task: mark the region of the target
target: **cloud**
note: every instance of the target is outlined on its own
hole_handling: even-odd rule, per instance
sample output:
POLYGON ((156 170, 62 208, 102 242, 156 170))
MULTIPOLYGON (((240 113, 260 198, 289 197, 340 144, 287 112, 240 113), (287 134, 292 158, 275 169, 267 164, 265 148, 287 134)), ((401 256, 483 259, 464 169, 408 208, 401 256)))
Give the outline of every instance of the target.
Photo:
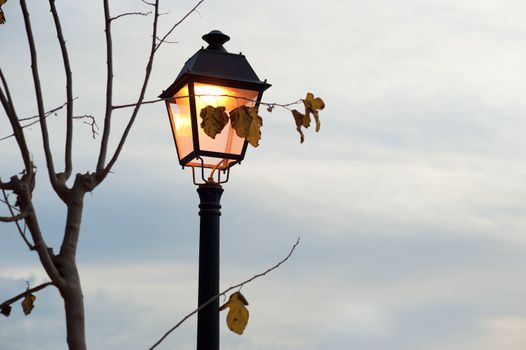
MULTIPOLYGON (((524 4, 518 1, 390 2, 337 1, 295 4, 270 0, 241 6, 236 1, 206 2, 199 12, 178 29, 175 38, 180 43, 161 50, 148 95, 153 97, 172 82, 185 60, 201 46, 200 36, 210 29, 221 29, 232 37, 226 48, 246 54, 259 76, 274 84, 263 99, 282 103, 297 99, 310 89, 326 101, 320 134, 308 129, 305 142, 301 146, 289 111, 266 113, 261 147, 249 150, 243 164, 234 168, 222 199, 222 286, 229 286, 269 267, 283 256, 299 235, 303 240, 291 260, 273 274, 242 288, 250 303, 251 316, 245 337, 232 336, 222 324, 222 346, 234 349, 318 349, 333 348, 433 350, 524 348, 523 280, 525 219, 524 148, 524 76, 524 4)), ((96 349, 143 349, 196 305, 198 199, 188 171, 179 170, 163 105, 146 106, 113 173, 101 187, 87 196, 78 258, 86 299, 89 344, 96 349)), ((104 103, 99 97, 104 84, 104 48, 99 6, 62 4, 69 13, 64 22, 73 61, 78 113, 92 113, 100 120, 104 103)), ((36 312, 26 319, 18 314, 0 321, 0 343, 9 350, 65 347, 61 300, 51 289, 38 295, 36 312), (41 334, 46 334, 46 344, 36 344, 41 334)), ((2 66, 11 84, 20 116, 35 114, 23 30, 15 4, 7 1, 8 22, 0 32, 0 39, 13 49, 0 51, 2 66)), ((146 18, 125 18, 115 26, 117 48, 116 103, 127 103, 139 81, 145 58, 138 54, 148 41, 146 18)), ((0 258, 0 295, 8 297, 24 288, 26 279, 36 283, 47 280, 34 254, 27 251, 11 225, 0 225, 3 249, 0 258)), ((65 208, 48 187, 37 126, 27 132, 38 165, 38 185, 34 198, 47 241, 55 248, 60 244, 65 208)), ((55 89, 55 78, 61 74, 55 35, 44 30, 50 23, 47 6, 34 3, 31 14, 35 22, 48 107, 63 104, 63 88, 55 89)), ((94 169, 99 143, 81 125, 76 126, 76 171, 94 169)), ((4 180, 21 170, 16 146, 12 141, 0 143, 2 158, 1 175, 4 180)), ((169 339, 164 348, 189 348, 195 344, 195 318, 169 339)), ((178 4, 163 26, 195 4, 190 1, 178 4)), ((52 140, 60 168, 63 138, 58 132, 52 140)), ((114 117, 115 142, 127 119, 126 113, 114 117)), ((63 131, 63 116, 59 115, 49 123, 53 130, 63 131)), ((113 3, 115 13, 129 6, 125 1, 113 3)), ((0 117, 0 138, 8 128, 4 118, 0 117)))
POLYGON ((511 315, 507 316, 498 316, 489 318, 483 321, 483 327, 486 333, 484 341, 487 342, 488 348, 522 349, 526 344, 526 318, 522 316, 516 316, 511 315))

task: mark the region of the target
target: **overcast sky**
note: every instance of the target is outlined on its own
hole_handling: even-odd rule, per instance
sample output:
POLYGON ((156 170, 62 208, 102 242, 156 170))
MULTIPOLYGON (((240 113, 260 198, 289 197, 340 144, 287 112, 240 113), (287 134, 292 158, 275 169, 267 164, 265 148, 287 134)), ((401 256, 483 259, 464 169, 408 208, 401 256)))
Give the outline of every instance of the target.
MULTIPOLYGON (((204 44, 200 36, 216 28, 231 36, 227 50, 244 53, 259 77, 272 83, 263 100, 284 103, 304 97, 308 90, 324 98, 327 106, 321 113, 321 131, 307 130, 305 143, 300 145, 292 116, 286 110, 264 111, 261 146, 248 151, 244 163, 233 168, 222 199, 221 282, 222 289, 263 271, 284 257, 299 236, 301 243, 289 261, 273 273, 242 288, 252 316, 242 337, 229 332, 221 315, 221 344, 224 349, 322 350, 327 349, 390 350, 522 350, 526 348, 526 202, 526 98, 526 3, 518 0, 438 0, 218 1, 208 0, 174 32, 173 43, 160 50, 147 95, 152 99, 171 84, 186 60, 204 44)), ((88 346, 96 350, 147 349, 168 329, 197 305, 198 197, 189 172, 179 167, 163 104, 145 105, 113 174, 87 198, 78 255, 86 306, 88 346)), ((105 76, 104 38, 101 1, 57 1, 73 66, 77 114, 93 114, 102 126, 105 76)), ((26 318, 15 304, 10 318, 0 317, 0 346, 1 350, 66 349, 63 305, 57 291, 50 288, 38 293, 34 311, 26 318)), ((2 7, 8 21, 0 27, 0 65, 9 82, 20 117, 36 114, 27 45, 18 1, 9 0, 2 7)), ((114 23, 116 103, 130 103, 136 98, 146 62, 151 17, 125 17, 114 23)), ((65 102, 63 69, 47 1, 30 1, 29 8, 33 21, 47 110, 65 102)), ((28 279, 33 286, 47 280, 34 253, 28 252, 12 225, 0 224, 0 301, 22 292, 28 279)), ((64 207, 47 184, 37 126, 26 130, 39 173, 34 199, 47 241, 57 251, 64 225, 64 207)), ((80 123, 76 125, 75 171, 93 171, 100 139, 92 140, 88 127, 80 123)), ((23 168, 13 140, 0 142, 0 176, 5 180, 23 168)), ((158 349, 190 349, 195 347, 195 317, 166 340, 158 349)), ((162 30, 166 30, 196 4, 193 0, 163 2, 162 30)), ((63 113, 49 119, 58 166, 62 166, 63 113)), ((113 13, 148 10, 141 1, 112 1, 113 13)), ((4 112, 0 110, 0 138, 10 133, 4 112)), ((113 146, 127 113, 116 114, 113 146)))

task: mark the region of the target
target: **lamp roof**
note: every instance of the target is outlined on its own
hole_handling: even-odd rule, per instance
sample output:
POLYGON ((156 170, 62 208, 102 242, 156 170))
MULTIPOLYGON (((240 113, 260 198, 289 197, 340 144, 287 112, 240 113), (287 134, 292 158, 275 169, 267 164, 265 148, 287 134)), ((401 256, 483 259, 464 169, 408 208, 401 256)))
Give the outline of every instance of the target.
POLYGON ((222 45, 231 38, 217 30, 215 30, 201 37, 209 44, 207 48, 202 48, 189 58, 175 80, 159 97, 162 98, 168 98, 174 95, 187 81, 190 77, 202 77, 230 81, 236 83, 242 83, 256 87, 262 91, 266 89, 272 85, 260 80, 248 62, 244 55, 229 53, 222 45))

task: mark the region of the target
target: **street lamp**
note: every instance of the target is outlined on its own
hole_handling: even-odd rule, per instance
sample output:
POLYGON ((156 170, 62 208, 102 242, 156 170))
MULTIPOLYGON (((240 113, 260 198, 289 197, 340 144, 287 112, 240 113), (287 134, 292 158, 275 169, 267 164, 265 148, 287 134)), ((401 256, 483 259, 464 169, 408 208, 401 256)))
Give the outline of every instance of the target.
POLYGON ((175 80, 160 96, 165 100, 179 160, 181 165, 201 169, 207 168, 227 171, 232 166, 243 160, 247 146, 247 141, 237 135, 229 123, 215 138, 209 137, 200 127, 199 116, 201 109, 209 105, 216 107, 224 106, 227 112, 244 105, 249 106, 259 105, 263 92, 271 85, 260 81, 243 54, 236 54, 228 53, 222 45, 231 38, 221 32, 214 30, 202 37, 209 44, 207 48, 202 48, 188 60, 175 80))
MULTIPOLYGON (((230 168, 244 159, 248 142, 237 135, 229 122, 214 138, 207 135, 200 126, 200 111, 207 106, 224 107, 227 113, 240 106, 258 106, 264 91, 271 85, 260 80, 243 55, 228 53, 223 46, 230 38, 222 32, 215 30, 201 37, 208 43, 208 47, 202 48, 188 60, 175 80, 159 97, 165 100, 180 165, 192 168, 193 180, 198 187, 197 191, 200 198, 200 219, 199 269, 198 306, 203 304, 219 293, 219 235, 220 199, 223 192, 221 184, 228 181, 230 168), (201 182, 196 181, 195 169, 201 172, 201 182), (205 178, 205 168, 210 172, 209 176, 205 178), (226 174, 226 179, 221 180, 221 173, 226 174), (217 182, 214 176, 217 170, 217 182)), ((197 341, 197 350, 219 350, 219 300, 216 299, 198 312, 197 341)))

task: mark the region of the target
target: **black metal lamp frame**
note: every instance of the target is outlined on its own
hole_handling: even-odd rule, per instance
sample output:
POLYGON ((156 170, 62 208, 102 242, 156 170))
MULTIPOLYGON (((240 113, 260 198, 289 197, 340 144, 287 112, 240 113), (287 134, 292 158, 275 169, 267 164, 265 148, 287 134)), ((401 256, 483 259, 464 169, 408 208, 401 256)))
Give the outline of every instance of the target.
MULTIPOLYGON (((200 111, 197 111, 195 98, 198 97, 195 93, 194 84, 197 83, 207 84, 221 87, 225 87, 249 90, 259 92, 255 101, 255 106, 259 107, 264 90, 270 85, 266 84, 257 84, 209 77, 196 75, 185 75, 183 78, 175 82, 170 88, 174 95, 178 91, 186 85, 188 86, 188 90, 189 96, 183 98, 189 98, 190 113, 191 119, 192 136, 193 150, 187 155, 179 160, 180 165, 184 167, 194 160, 203 157, 210 157, 217 158, 219 163, 223 159, 234 160, 228 164, 227 169, 239 163, 243 160, 249 143, 245 140, 240 154, 235 154, 203 150, 200 148, 199 139, 199 125, 198 118, 200 111)), ((175 146, 178 155, 180 155, 176 140, 174 126, 170 121, 175 146)), ((166 102, 169 118, 170 116, 170 103, 177 102, 173 99, 168 99, 166 102)), ((205 164, 201 161, 202 167, 205 164)))
MULTIPOLYGON (((234 154, 204 150, 200 149, 198 128, 199 126, 198 117, 201 112, 196 110, 196 99, 194 84, 198 83, 248 90, 257 92, 257 97, 255 101, 255 106, 259 106, 263 92, 271 86, 266 80, 261 81, 256 74, 243 54, 230 53, 222 46, 231 38, 219 31, 215 30, 203 36, 204 40, 209 44, 207 48, 203 47, 190 57, 172 84, 160 94, 160 98, 165 99, 170 117, 170 103, 177 103, 174 98, 175 94, 187 85, 191 120, 193 150, 182 158, 178 157, 181 166, 196 166, 189 163, 200 157, 210 157, 218 159, 218 163, 225 159, 232 161, 221 168, 223 170, 241 162, 245 155, 248 143, 245 139, 241 154, 234 154)), ((177 149, 174 126, 171 122, 172 133, 177 149)), ((217 168, 218 166, 207 165, 208 168, 217 168)))
POLYGON ((229 178, 230 170, 231 166, 225 169, 218 170, 218 169, 214 168, 208 177, 205 177, 205 168, 203 159, 200 157, 196 157, 201 163, 200 169, 200 173, 201 183, 196 177, 196 173, 195 168, 197 167, 192 167, 192 177, 194 185, 202 185, 210 183, 223 184, 228 182, 229 178), (217 181, 214 180, 214 172, 217 170, 217 181), (225 174, 226 178, 221 179, 221 173, 225 174))

